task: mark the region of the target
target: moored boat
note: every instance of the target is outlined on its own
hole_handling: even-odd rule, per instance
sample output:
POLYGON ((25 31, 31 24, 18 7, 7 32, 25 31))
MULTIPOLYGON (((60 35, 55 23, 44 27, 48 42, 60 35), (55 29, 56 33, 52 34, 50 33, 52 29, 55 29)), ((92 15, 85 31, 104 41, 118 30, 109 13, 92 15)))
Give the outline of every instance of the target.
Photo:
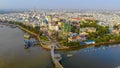
POLYGON ((36 39, 32 38, 30 38, 30 42, 34 45, 38 44, 37 43, 36 39))
POLYGON ((26 33, 25 35, 24 33, 24 38, 29 39, 30 37, 30 35, 26 33))
POLYGON ((29 38, 31 39, 24 39, 24 41, 25 49, 35 45, 38 44, 36 40, 33 38, 29 38))
POLYGON ((25 47, 24 48, 26 49, 32 46, 33 45, 31 41, 27 39, 25 39, 24 42, 25 47))

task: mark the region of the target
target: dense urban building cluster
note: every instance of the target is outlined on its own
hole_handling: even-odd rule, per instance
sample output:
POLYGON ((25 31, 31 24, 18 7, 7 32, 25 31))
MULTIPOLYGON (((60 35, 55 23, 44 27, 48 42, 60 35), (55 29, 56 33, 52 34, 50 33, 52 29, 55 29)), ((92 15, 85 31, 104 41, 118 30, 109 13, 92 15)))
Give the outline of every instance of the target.
POLYGON ((39 30, 42 30, 47 31, 50 36, 52 36, 58 40, 63 42, 67 41, 68 42, 77 42, 79 41, 82 45, 84 40, 86 43, 84 44, 94 43, 97 41, 95 40, 96 36, 94 36, 94 38, 90 38, 89 37, 91 33, 95 34, 95 35, 100 35, 96 38, 99 38, 99 36, 102 37, 102 36, 97 33, 100 33, 100 30, 98 29, 102 28, 104 31, 107 27, 109 31, 104 34, 108 34, 108 32, 112 34, 119 34, 120 32, 120 19, 119 12, 114 11, 110 12, 106 11, 98 11, 100 12, 94 11, 89 11, 71 10, 29 10, 31 11, 27 11, 19 12, 20 13, 13 12, 5 14, 0 14, 0 18, 2 21, 6 21, 19 22, 23 23, 24 25, 32 27, 32 28, 39 27, 39 30), (101 26, 100 27, 100 28, 97 27, 101 26), (87 42, 88 41, 90 42, 87 42))

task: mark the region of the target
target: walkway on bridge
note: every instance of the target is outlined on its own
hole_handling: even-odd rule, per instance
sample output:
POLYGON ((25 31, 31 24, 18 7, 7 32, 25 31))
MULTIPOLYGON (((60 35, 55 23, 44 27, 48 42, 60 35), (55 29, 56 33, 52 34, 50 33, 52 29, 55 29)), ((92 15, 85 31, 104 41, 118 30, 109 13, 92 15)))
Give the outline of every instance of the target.
POLYGON ((59 62, 62 58, 60 54, 55 54, 54 50, 56 45, 53 43, 52 42, 51 49, 51 57, 54 64, 55 64, 55 68, 63 68, 63 66, 59 63, 61 62, 59 62))

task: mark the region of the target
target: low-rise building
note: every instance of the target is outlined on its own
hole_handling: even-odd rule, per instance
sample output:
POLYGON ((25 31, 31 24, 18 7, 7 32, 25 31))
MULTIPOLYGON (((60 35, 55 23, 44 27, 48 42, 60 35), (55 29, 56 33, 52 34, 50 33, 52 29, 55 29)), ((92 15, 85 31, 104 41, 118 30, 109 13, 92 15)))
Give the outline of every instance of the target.
POLYGON ((87 27, 83 28, 80 28, 80 32, 96 32, 96 28, 92 27, 87 27))
POLYGON ((59 29, 58 25, 53 25, 49 24, 49 29, 52 30, 58 31, 59 29))
POLYGON ((81 41, 87 40, 86 39, 85 35, 80 35, 76 33, 71 33, 73 34, 68 35, 68 42, 72 42, 81 41))
POLYGON ((120 30, 114 29, 112 31, 113 34, 120 34, 120 30))

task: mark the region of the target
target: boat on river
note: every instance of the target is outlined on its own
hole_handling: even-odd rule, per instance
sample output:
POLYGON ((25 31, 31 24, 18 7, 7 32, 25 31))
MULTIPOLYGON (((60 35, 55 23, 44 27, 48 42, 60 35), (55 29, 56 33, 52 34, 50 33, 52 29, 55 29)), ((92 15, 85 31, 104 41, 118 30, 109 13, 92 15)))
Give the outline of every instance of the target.
POLYGON ((33 38, 29 38, 31 39, 24 39, 24 42, 25 48, 28 48, 32 46, 37 45, 37 41, 33 38))
POLYGON ((24 37, 25 39, 29 39, 30 37, 30 35, 26 33, 25 32, 24 37))
POLYGON ((67 57, 72 57, 74 55, 70 54, 67 54, 67 57))

